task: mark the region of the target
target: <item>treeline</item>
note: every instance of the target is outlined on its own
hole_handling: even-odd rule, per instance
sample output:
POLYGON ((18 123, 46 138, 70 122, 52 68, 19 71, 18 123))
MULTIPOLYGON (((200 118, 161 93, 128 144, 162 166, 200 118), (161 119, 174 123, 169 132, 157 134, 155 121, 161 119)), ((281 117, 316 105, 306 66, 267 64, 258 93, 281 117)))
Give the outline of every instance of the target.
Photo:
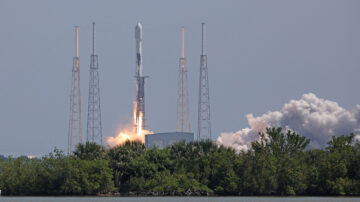
POLYGON ((7 160, 7 158, 5 156, 1 155, 0 156, 0 160, 7 160))
POLYGON ((325 149, 305 149, 311 141, 291 131, 283 133, 281 128, 269 128, 265 134, 259 134, 261 141, 253 142, 251 150, 238 153, 233 149, 217 145, 210 141, 193 142, 188 144, 181 142, 164 149, 145 149, 144 145, 138 142, 128 142, 121 146, 107 149, 93 143, 79 144, 73 155, 65 156, 62 151, 56 150, 41 159, 30 159, 23 157, 0 160, 0 188, 5 195, 92 195, 104 193, 122 193, 174 195, 198 194, 233 195, 344 195, 352 196, 360 194, 360 144, 354 140, 354 134, 332 137, 325 149))

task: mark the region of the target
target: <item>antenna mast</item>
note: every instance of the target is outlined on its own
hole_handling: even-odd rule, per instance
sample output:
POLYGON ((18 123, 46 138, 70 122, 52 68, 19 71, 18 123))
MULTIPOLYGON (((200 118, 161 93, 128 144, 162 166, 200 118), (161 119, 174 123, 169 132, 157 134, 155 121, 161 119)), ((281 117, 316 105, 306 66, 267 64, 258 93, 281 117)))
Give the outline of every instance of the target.
POLYGON ((79 27, 75 25, 75 57, 73 58, 72 77, 71 89, 70 98, 70 113, 68 133, 68 154, 71 154, 72 151, 77 144, 82 142, 82 133, 81 110, 81 104, 80 81, 80 70, 78 48, 78 33, 79 27))
POLYGON ((96 35, 95 22, 93 22, 93 37, 92 52, 90 64, 90 72, 89 89, 88 106, 87 129, 87 142, 94 142, 103 145, 102 130, 101 114, 100 99, 99 75, 98 68, 98 55, 95 54, 95 37, 96 35))

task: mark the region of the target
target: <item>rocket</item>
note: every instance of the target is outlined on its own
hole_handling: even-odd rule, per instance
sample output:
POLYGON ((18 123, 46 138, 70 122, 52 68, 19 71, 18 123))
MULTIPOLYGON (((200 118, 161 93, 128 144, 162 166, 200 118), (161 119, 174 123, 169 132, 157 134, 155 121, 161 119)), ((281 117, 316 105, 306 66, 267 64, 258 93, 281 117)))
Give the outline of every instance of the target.
POLYGON ((139 134, 144 129, 145 125, 145 105, 144 88, 144 84, 145 78, 147 78, 142 75, 142 25, 138 22, 135 28, 136 51, 136 69, 135 73, 136 87, 136 93, 134 105, 134 124, 136 129, 136 133, 139 134))
POLYGON ((142 76, 142 25, 138 22, 135 28, 135 32, 136 48, 136 76, 142 76))

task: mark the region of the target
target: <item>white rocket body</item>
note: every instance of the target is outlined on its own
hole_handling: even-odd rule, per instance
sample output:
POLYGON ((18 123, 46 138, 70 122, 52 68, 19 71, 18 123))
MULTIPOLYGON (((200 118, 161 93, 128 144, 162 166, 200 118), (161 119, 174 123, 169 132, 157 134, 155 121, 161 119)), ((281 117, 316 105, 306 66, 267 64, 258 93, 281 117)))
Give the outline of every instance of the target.
POLYGON ((142 24, 138 23, 135 28, 136 51, 136 70, 135 74, 136 84, 136 95, 134 109, 135 107, 135 117, 134 123, 136 130, 138 134, 145 128, 145 107, 144 86, 145 78, 142 73, 142 24))
POLYGON ((136 48, 136 75, 138 76, 142 76, 142 25, 139 23, 138 23, 135 28, 135 32, 136 48))

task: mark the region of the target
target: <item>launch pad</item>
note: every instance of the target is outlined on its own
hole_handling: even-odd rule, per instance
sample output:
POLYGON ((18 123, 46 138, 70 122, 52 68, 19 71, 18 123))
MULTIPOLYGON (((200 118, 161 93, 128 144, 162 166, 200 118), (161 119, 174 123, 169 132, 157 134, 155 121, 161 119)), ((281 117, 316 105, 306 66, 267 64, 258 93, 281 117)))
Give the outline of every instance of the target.
POLYGON ((194 133, 188 132, 169 132, 165 133, 157 133, 153 134, 145 135, 145 144, 146 148, 158 147, 159 148, 164 148, 173 144, 181 141, 185 141, 187 143, 194 141, 194 133))

